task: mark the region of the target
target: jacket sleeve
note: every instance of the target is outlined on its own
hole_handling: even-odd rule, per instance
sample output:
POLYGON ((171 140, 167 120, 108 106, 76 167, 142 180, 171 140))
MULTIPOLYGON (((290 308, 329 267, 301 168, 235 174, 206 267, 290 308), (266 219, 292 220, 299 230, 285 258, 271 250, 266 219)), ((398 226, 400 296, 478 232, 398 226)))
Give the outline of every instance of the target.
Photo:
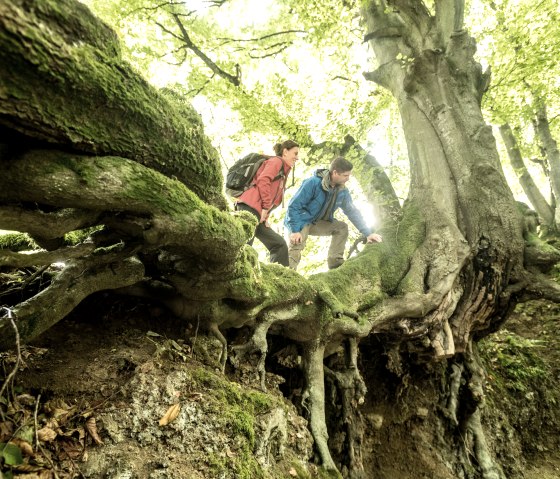
POLYGON ((285 223, 291 233, 299 233, 305 225, 304 219, 307 204, 312 196, 314 187, 313 178, 308 178, 303 181, 300 187, 289 202, 285 223))
POLYGON ((279 182, 272 182, 277 177, 282 165, 283 168, 283 162, 281 158, 277 157, 273 157, 263 163, 263 165, 256 176, 255 183, 256 187, 259 191, 262 209, 270 210, 273 205, 274 200, 278 192, 280 186, 279 182))
POLYGON ((342 210, 356 228, 365 236, 369 236, 374 231, 369 227, 368 227, 361 213, 358 209, 354 204, 352 200, 351 196, 348 191, 341 206, 342 210))

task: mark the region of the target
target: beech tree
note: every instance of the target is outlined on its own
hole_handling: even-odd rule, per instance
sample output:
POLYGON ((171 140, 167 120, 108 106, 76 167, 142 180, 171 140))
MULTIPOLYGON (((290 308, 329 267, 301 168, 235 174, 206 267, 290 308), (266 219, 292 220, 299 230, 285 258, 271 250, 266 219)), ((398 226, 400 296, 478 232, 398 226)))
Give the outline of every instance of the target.
POLYGON ((24 255, 17 244, 5 244, 0 253, 9 313, 0 319, 0 349, 5 350, 32 340, 69 314, 81 300, 102 289, 159 299, 184 321, 198 320, 222 342, 221 366, 225 366, 228 357, 227 330, 248 325, 253 333, 248 343, 235 349, 235 364, 254 352, 260 357, 257 368, 264 389, 268 339, 275 335, 298 346, 305 383, 302 401, 309 413, 309 424, 323 467, 336 475, 341 463, 348 477, 364 477, 361 410, 367 388, 359 367, 360 343, 366 338, 381 337, 390 370, 401 378, 418 361, 440 379, 438 430, 426 432, 430 438, 445 437, 442 447, 451 472, 464 477, 474 455, 477 472, 484 478, 506 477, 485 438, 482 416, 484 372, 478 358, 476 340, 499 328, 516 302, 536 296, 559 300, 559 288, 539 273, 557 259, 536 240, 525 245, 526 225, 504 177, 491 128, 481 114, 481 101, 489 79, 474 59, 475 45, 464 25, 462 0, 440 0, 431 9, 421 2, 369 0, 361 5, 366 39, 374 49, 377 66, 364 77, 388 90, 398 103, 410 161, 410 190, 402 209, 385 177, 371 173, 380 166, 350 137, 316 147, 324 153, 344 152, 354 163, 367 193, 375 179, 386 202, 381 245, 366 245, 363 251, 336 270, 306 278, 284 267, 259 263, 255 251, 246 245, 255 225, 249 215, 233 213, 224 197, 220 163, 193 108, 180 96, 153 88, 122 60, 121 48, 113 31, 75 0, 16 1, 0 3, 0 169, 0 228, 28 233, 41 248, 24 255), (340 425, 346 431, 343 450, 330 444, 324 385, 336 389, 345 413, 340 425), (48 273, 49 281, 30 282, 8 295, 18 269, 32 267, 48 273))
POLYGON ((534 5, 506 1, 499 4, 489 2, 484 11, 492 21, 478 27, 480 36, 492 45, 489 56, 493 79, 484 101, 483 107, 492 122, 500 126, 500 133, 507 150, 510 162, 531 205, 539 217, 542 229, 552 235, 557 235, 558 217, 557 205, 560 161, 556 139, 558 135, 557 109, 558 101, 558 65, 555 52, 559 34, 558 25, 559 10, 555 2, 544 1, 534 5), (548 181, 549 194, 542 191, 530 170, 531 162, 548 181))

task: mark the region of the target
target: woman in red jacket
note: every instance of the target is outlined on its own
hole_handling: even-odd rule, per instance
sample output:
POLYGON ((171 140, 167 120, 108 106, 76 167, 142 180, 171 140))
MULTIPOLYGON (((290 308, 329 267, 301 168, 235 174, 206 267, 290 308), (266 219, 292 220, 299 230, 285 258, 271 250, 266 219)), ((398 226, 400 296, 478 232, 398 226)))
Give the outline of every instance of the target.
MULTIPOLYGON (((239 196, 236 209, 250 212, 256 216, 259 222, 255 232, 255 237, 259 239, 269 251, 270 261, 289 267, 288 247, 284 238, 273 230, 268 223, 268 218, 272 210, 282 202, 287 177, 298 158, 299 150, 299 145, 290 139, 274 146, 275 156, 270 157, 260 166, 255 175, 251 187, 239 196)), ((254 238, 248 243, 252 244, 254 238)))

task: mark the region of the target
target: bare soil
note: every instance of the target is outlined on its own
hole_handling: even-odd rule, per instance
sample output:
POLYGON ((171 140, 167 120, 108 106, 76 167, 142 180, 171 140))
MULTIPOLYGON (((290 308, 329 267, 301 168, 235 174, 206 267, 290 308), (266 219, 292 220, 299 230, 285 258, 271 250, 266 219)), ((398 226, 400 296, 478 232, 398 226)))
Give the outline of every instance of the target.
MULTIPOLYGON (((315 461, 311 437, 301 411, 283 396, 289 396, 298 405, 298 384, 287 375, 267 374, 267 394, 259 391, 259 381, 251 365, 227 369, 224 376, 217 367, 220 344, 197 331, 197 325, 178 322, 167 311, 151 303, 101 294, 84 301, 75 312, 21 351, 21 363, 12 383, 5 390, 10 403, 0 422, 0 444, 15 440, 23 452, 22 465, 2 466, 4 476, 30 479, 69 478, 174 478, 179 479, 242 478, 302 478, 325 477, 315 461), (178 415, 164 426, 159 422, 177 405, 178 415), (40 440, 33 430, 42 431, 40 440)), ((559 416, 542 397, 538 385, 527 379, 528 390, 520 391, 495 356, 507 358, 508 337, 529 339, 546 366, 547 384, 557 384, 548 401, 560 398, 557 385, 560 378, 558 336, 560 308, 546 303, 536 303, 518 311, 495 337, 489 351, 488 424, 497 430, 489 439, 496 453, 512 464, 505 477, 532 479, 560 479, 559 416), (499 388, 495 378, 504 376, 504 382, 499 388)), ((362 446, 365 477, 388 479, 454 479, 443 453, 438 452, 436 420, 437 387, 407 401, 402 379, 394 380, 381 363, 362 354, 361 367, 370 390, 362 411, 366 430, 362 446)), ((14 353, 1 355, 5 378, 14 366, 14 353)), ((337 441, 336 426, 331 426, 332 441, 337 441)))

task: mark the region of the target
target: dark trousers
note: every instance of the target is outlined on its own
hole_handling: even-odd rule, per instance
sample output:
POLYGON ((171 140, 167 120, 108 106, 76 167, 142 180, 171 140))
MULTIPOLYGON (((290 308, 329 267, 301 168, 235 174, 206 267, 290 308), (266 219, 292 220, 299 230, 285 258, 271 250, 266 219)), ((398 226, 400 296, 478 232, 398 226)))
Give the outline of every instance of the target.
MULTIPOLYGON (((289 266, 288 245, 282 236, 275 232, 272 228, 268 227, 263 223, 259 223, 256 228, 254 237, 247 244, 252 245, 255 237, 260 240, 269 252, 269 258, 270 262, 277 263, 287 267, 289 266)), ((243 203, 239 203, 235 206, 237 210, 247 211, 253 214, 260 222, 260 217, 257 211, 243 203)))

